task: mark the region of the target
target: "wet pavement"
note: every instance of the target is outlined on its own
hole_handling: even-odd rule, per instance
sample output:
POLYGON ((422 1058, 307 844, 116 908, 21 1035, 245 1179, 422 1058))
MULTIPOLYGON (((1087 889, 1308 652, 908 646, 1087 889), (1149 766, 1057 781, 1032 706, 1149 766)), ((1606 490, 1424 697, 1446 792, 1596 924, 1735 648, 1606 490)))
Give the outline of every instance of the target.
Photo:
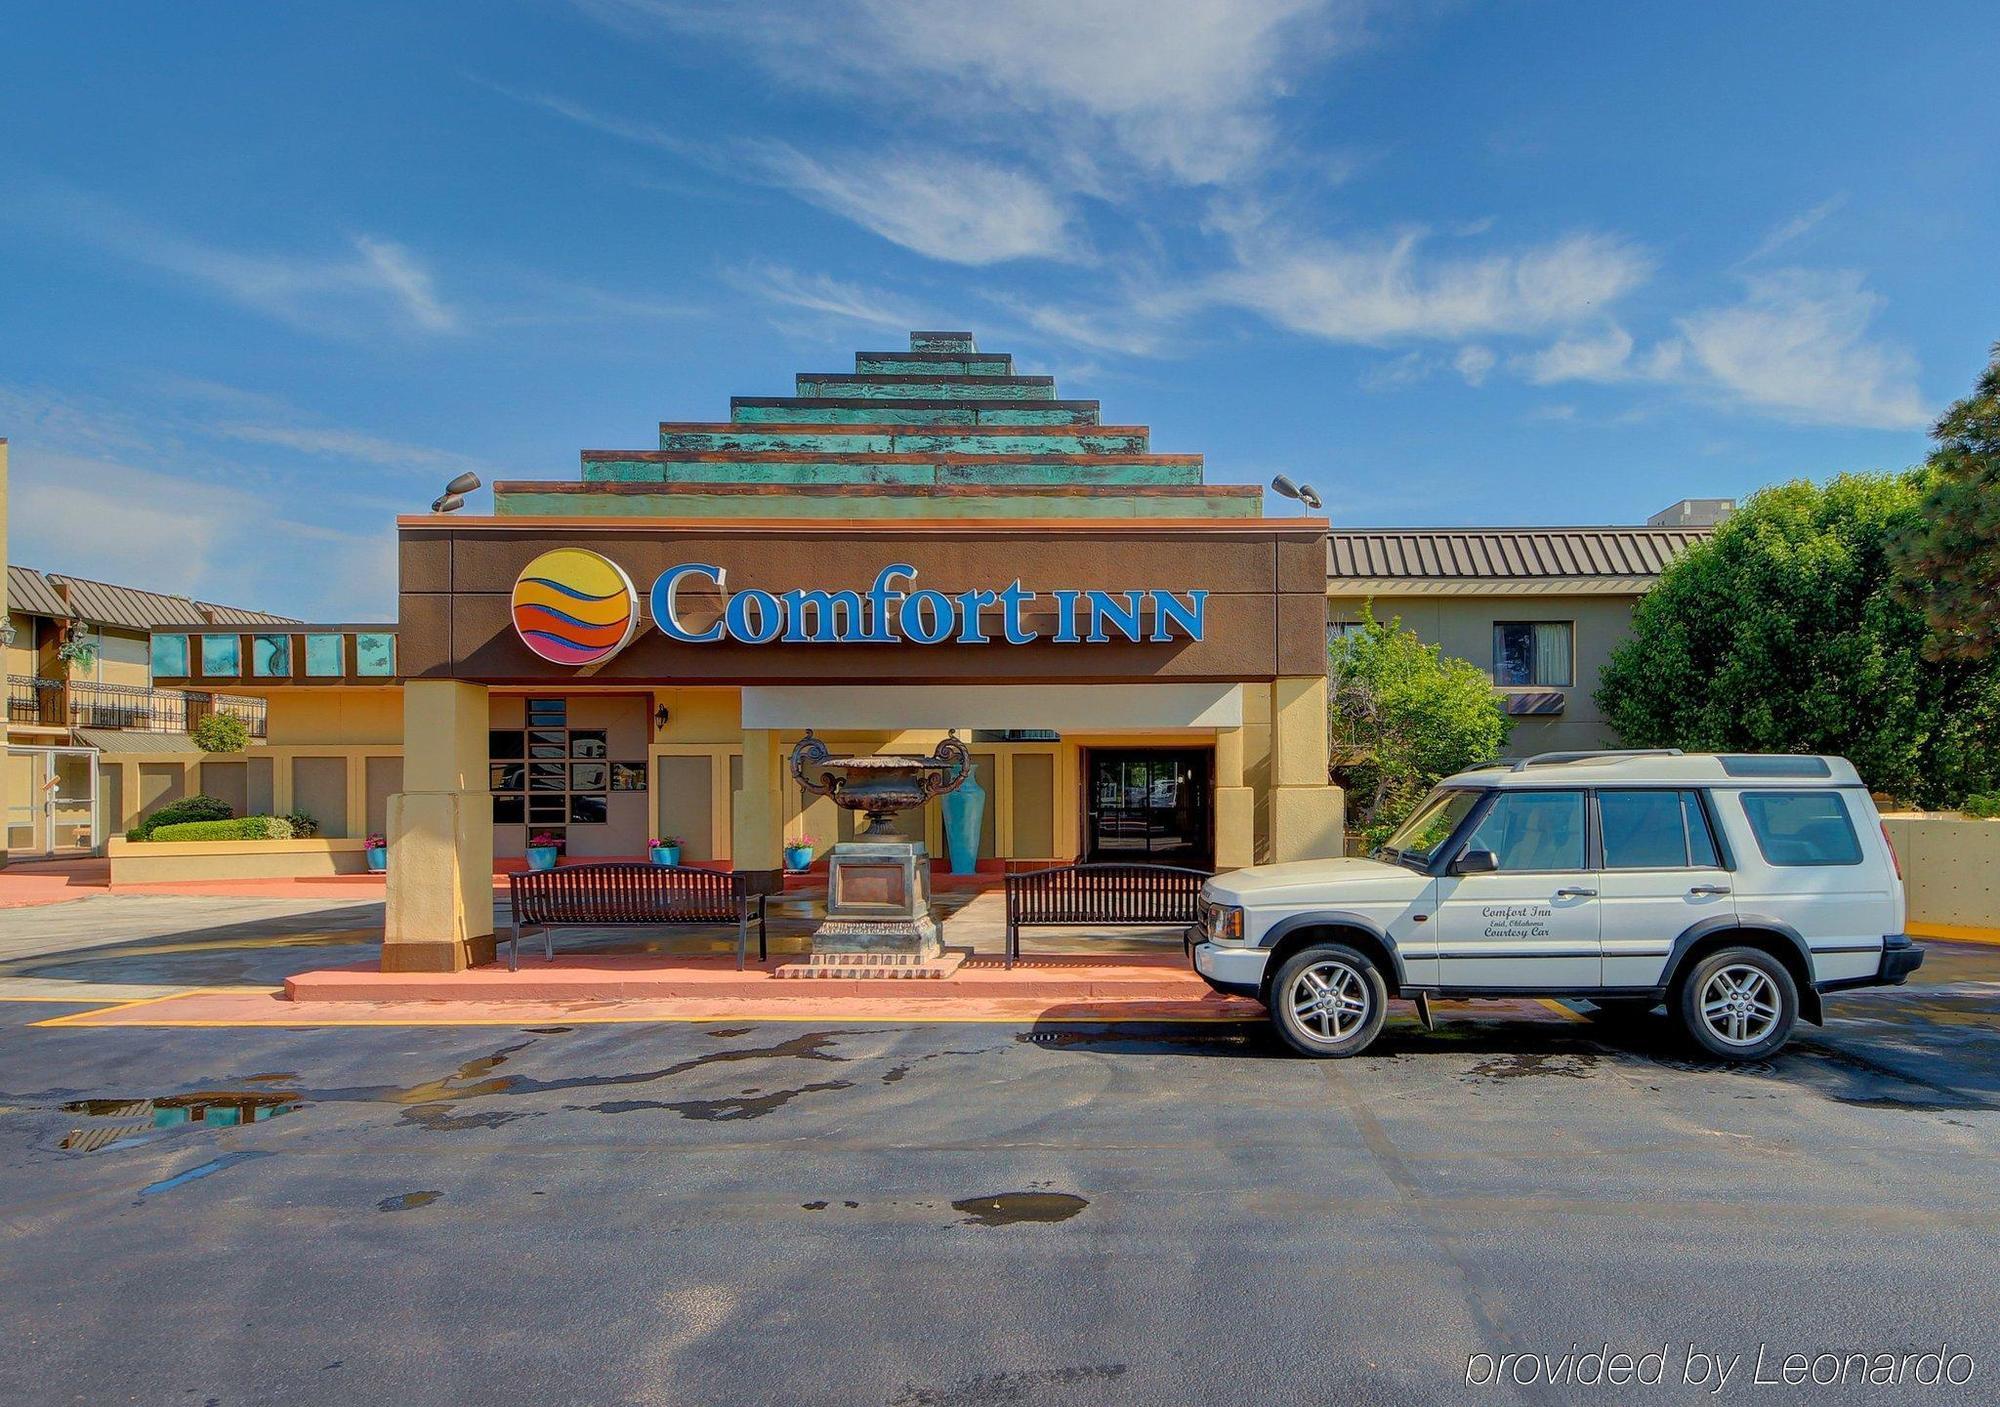
MULTIPOLYGON (((1999 1400, 2000 949, 1936 946, 1912 987, 1829 998, 1831 1021, 1770 1062, 1734 1069, 1691 1058, 1656 1018, 1628 1024, 1457 1019, 1428 1035, 1400 1016, 1366 1057, 1333 1065, 1287 1059, 1257 1027, 756 1025, 240 1030, 34 1029, 74 1004, 0 1002, 0 1304, 9 1330, 0 1401, 32 1403, 679 1403, 1051 1404, 1999 1400), (1791 1352, 1925 1353, 1945 1344, 1977 1363, 1967 1386, 1787 1387, 1751 1383, 1791 1352), (1467 1386, 1472 1354, 1567 1352, 1667 1353, 1663 1387, 1467 1386), (1688 1348, 1744 1356, 1720 1398, 1681 1383, 1688 1348)), ((322 911, 288 916, 302 931, 339 932, 322 911)))

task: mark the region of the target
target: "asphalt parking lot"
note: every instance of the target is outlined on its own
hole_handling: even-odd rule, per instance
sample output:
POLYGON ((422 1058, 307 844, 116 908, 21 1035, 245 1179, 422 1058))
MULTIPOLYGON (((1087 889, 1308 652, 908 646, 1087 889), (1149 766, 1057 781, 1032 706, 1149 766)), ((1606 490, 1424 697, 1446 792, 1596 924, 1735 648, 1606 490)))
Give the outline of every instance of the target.
MULTIPOLYGON (((1937 946, 1912 987, 1830 998, 1830 1020, 1770 1063, 1734 1070, 1689 1059, 1657 1019, 1613 1029, 1556 1014, 1504 1021, 1477 1007, 1429 1036, 1401 1017, 1364 1058, 1330 1065, 1286 1058, 1258 1027, 584 1025, 309 1030, 39 1029, 32 1023, 79 1007, 20 987, 57 979, 0 968, 0 1132, 7 1354, 0 1355, 0 1400, 30 1403, 1218 1403, 1990 1401, 2000 1399, 1995 1152, 2000 1119, 2000 949, 1937 946), (1791 1353, 1925 1354, 1942 1346, 1975 1365, 1962 1387, 1759 1385, 1791 1353), (1661 1354, 1660 1386, 1490 1383, 1480 1355, 1565 1353, 1661 1354), (1735 1365, 1721 1393, 1685 1382, 1690 1351, 1735 1365)), ((173 958, 85 964, 106 988, 173 958)))

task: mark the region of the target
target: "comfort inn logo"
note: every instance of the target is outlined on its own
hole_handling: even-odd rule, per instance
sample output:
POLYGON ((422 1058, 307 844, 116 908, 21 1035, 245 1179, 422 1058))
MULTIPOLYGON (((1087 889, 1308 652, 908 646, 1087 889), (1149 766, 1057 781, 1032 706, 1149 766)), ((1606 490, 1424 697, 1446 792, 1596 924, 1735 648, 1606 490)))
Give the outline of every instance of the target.
MULTIPOLYGON (((905 562, 884 565, 866 590, 799 588, 778 593, 756 588, 730 590, 725 569, 712 564, 687 562, 661 573, 648 592, 651 619, 664 636, 679 643, 808 644, 1021 645, 1042 639, 1054 644, 1165 643, 1204 640, 1207 591, 1060 589, 1037 593, 1019 581, 950 594, 918 583, 918 568, 905 562), (689 598, 704 598, 692 611, 689 598)), ((626 646, 636 626, 636 596, 629 577, 614 562, 584 549, 564 548, 541 554, 523 570, 513 592, 513 621, 524 643, 546 661, 580 667, 604 662, 626 646)))
POLYGON ((603 663, 625 648, 635 634, 639 621, 637 593, 630 578, 620 566, 599 554, 579 548, 561 548, 540 554, 523 569, 512 591, 511 612, 516 632, 532 652, 552 663, 581 667, 603 663))

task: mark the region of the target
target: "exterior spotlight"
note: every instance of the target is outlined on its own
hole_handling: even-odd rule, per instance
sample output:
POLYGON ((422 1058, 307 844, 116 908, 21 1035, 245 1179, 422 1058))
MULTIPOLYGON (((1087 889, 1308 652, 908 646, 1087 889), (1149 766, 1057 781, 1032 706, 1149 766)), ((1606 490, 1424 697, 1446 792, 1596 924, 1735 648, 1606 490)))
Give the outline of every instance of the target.
POLYGON ((481 488, 482 481, 476 474, 468 472, 457 476, 446 485, 443 494, 430 505, 433 513, 450 513, 464 506, 465 496, 481 488))
POLYGON ((1270 487, 1280 495, 1300 501, 1308 510, 1317 511, 1322 507, 1322 500, 1311 486, 1296 483, 1282 473, 1273 478, 1270 487))

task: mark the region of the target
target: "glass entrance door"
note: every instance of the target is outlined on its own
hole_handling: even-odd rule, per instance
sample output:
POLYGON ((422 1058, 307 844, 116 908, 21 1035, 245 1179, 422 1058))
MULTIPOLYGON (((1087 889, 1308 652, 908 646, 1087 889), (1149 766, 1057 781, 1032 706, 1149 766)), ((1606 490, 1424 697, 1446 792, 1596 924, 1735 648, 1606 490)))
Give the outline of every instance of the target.
POLYGON ((97 823, 97 753, 87 749, 9 748, 5 759, 8 772, 6 842, 9 854, 19 858, 88 854, 103 842, 97 823))
POLYGON ((1205 750, 1092 750, 1089 759, 1086 811, 1086 859, 1097 862, 1140 862, 1205 867, 1213 856, 1209 800, 1213 755, 1205 750))

